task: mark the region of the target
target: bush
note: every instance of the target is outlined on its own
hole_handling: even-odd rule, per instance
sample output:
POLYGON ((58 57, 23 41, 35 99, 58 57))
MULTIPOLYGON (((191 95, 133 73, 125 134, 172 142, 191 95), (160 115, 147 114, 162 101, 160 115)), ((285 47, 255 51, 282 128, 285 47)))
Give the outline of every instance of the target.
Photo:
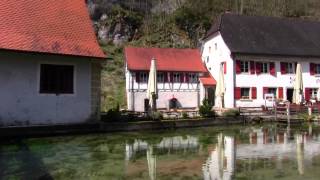
POLYGON ((106 115, 105 118, 101 119, 104 121, 117 121, 121 119, 121 114, 120 110, 119 105, 118 103, 117 106, 113 108, 108 110, 106 115))
POLYGON ((240 114, 239 110, 235 109, 230 109, 222 113, 222 116, 229 117, 236 117, 240 115, 240 114))
POLYGON ((182 112, 182 118, 184 119, 188 119, 189 117, 188 113, 186 112, 182 112))
POLYGON ((299 113, 298 116, 298 118, 300 118, 306 121, 311 121, 316 118, 314 117, 316 116, 312 115, 311 116, 307 113, 299 113))
POLYGON ((200 116, 205 117, 211 117, 215 116, 215 112, 211 110, 213 109, 212 108, 213 106, 209 103, 210 102, 206 99, 203 100, 203 105, 200 106, 199 111, 200 116))

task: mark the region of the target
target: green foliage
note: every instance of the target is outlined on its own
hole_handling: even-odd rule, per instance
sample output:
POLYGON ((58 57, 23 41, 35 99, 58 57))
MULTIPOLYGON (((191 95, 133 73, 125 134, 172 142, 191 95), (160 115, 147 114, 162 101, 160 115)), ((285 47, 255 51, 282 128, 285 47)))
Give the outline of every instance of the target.
POLYGON ((300 113, 298 114, 298 118, 300 118, 306 121, 313 121, 311 120, 315 119, 315 115, 310 115, 306 112, 304 113, 300 113))
POLYGON ((120 113, 119 105, 117 105, 117 106, 111 109, 109 109, 105 117, 106 118, 101 119, 104 121, 112 121, 116 122, 116 121, 120 120, 121 116, 121 111, 120 113))
POLYGON ((224 112, 223 112, 222 116, 229 117, 237 117, 241 114, 240 113, 238 109, 230 109, 228 110, 224 112))
MULTIPOLYGON (((285 17, 296 17, 316 19, 320 19, 320 11, 319 13, 320 3, 316 0, 307 0, 303 1, 297 0, 203 0, 199 1, 191 0, 186 0, 182 1, 172 0, 163 2, 158 0, 146 1, 135 1, 136 7, 131 6, 124 1, 116 1, 111 5, 103 0, 97 0, 96 2, 99 6, 97 14, 107 14, 106 20, 98 23, 107 25, 111 33, 113 33, 116 25, 121 24, 123 34, 127 35, 128 41, 124 45, 151 47, 160 47, 165 48, 169 47, 180 48, 195 48, 199 46, 199 43, 211 26, 217 19, 220 14, 228 11, 235 13, 247 15, 255 15, 285 17), (160 3, 169 4, 164 6, 176 7, 172 11, 168 12, 161 10, 156 11, 152 9, 160 3)), ((102 81, 102 111, 106 112, 118 103, 121 108, 126 108, 124 63, 123 48, 115 45, 110 42, 101 43, 101 47, 108 55, 107 63, 103 66, 102 81)), ((101 17, 98 15, 95 19, 96 21, 101 17)))
POLYGON ((184 119, 188 119, 189 117, 188 113, 186 112, 182 112, 182 118, 184 119))
POLYGON ((212 109, 213 106, 211 105, 207 99, 204 99, 203 102, 204 103, 200 106, 199 111, 200 116, 205 117, 212 117, 216 114, 215 113, 212 109))

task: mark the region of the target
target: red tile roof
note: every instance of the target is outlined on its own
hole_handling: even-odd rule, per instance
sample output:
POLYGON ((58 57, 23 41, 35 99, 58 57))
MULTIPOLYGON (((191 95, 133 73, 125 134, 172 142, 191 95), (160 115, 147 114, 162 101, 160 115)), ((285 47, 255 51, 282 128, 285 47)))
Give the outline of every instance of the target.
POLYGON ((211 76, 207 77, 201 77, 199 78, 201 83, 205 86, 212 86, 216 85, 216 80, 211 76))
POLYGON ((162 71, 176 71, 199 72, 207 72, 203 64, 202 64, 200 52, 196 49, 185 49, 163 48, 147 48, 125 47, 125 56, 129 70, 150 70, 150 63, 152 58, 156 58, 157 62, 157 70, 162 71))
POLYGON ((0 0, 0 49, 48 53, 80 56, 93 57, 105 57, 97 42, 85 2, 85 0, 0 0))

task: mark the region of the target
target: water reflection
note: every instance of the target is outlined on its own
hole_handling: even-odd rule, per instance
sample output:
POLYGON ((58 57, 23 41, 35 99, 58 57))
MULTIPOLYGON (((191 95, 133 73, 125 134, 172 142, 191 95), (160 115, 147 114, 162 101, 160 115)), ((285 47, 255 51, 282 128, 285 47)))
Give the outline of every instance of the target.
POLYGON ((280 127, 272 125, 257 127, 244 126, 224 127, 211 127, 188 130, 169 131, 154 133, 126 133, 77 136, 30 139, 26 139, 16 143, 9 143, 0 145, 0 179, 21 179, 28 174, 33 175, 35 180, 45 174, 54 179, 147 179, 155 180, 168 179, 195 179, 214 180, 249 179, 320 179, 320 128, 313 124, 299 127, 280 127))
POLYGON ((226 136, 224 137, 221 133, 218 137, 218 142, 216 146, 216 149, 212 151, 209 157, 203 167, 204 180, 223 180, 228 180, 232 179, 233 173, 234 175, 235 165, 236 149, 234 137, 226 136))
MULTIPOLYGON (((154 180, 161 173, 157 171, 157 158, 165 156, 169 156, 172 154, 186 154, 195 153, 198 160, 202 155, 205 157, 202 161, 202 176, 204 180, 228 180, 235 179, 239 176, 240 177, 244 174, 250 174, 254 175, 267 171, 271 171, 270 178, 273 176, 285 176, 289 167, 295 167, 296 171, 299 175, 305 175, 306 165, 312 166, 312 162, 313 158, 320 155, 320 151, 319 135, 314 133, 312 126, 308 126, 305 131, 293 131, 290 127, 282 128, 266 128, 262 127, 256 128, 245 128, 241 133, 242 137, 231 135, 225 135, 221 133, 213 137, 214 144, 210 144, 207 151, 203 148, 204 144, 199 140, 199 136, 179 136, 162 138, 160 142, 156 143, 152 143, 142 140, 137 139, 130 143, 126 143, 126 154, 125 158, 127 163, 136 158, 145 156, 148 165, 149 179, 154 180)), ((166 159, 166 161, 174 161, 174 159, 166 159)), ((194 169, 194 171, 199 171, 199 169, 194 169)), ((291 173, 290 176, 294 177, 291 173)))

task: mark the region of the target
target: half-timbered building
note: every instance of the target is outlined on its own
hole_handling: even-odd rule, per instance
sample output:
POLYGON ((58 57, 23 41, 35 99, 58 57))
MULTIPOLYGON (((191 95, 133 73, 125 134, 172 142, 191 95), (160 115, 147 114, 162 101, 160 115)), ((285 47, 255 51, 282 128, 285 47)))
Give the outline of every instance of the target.
POLYGON ((200 51, 196 49, 185 49, 163 48, 147 48, 125 47, 126 73, 126 89, 128 109, 134 111, 145 111, 148 105, 147 94, 146 94, 151 60, 154 58, 156 60, 157 72, 158 90, 157 109, 164 109, 177 108, 188 109, 194 109, 198 107, 203 99, 210 94, 209 91, 213 89, 215 81, 212 77, 208 75, 207 70, 202 63, 201 58, 200 51), (177 103, 170 103, 174 101, 177 103), (169 107, 171 106, 177 106, 175 107, 169 107))

